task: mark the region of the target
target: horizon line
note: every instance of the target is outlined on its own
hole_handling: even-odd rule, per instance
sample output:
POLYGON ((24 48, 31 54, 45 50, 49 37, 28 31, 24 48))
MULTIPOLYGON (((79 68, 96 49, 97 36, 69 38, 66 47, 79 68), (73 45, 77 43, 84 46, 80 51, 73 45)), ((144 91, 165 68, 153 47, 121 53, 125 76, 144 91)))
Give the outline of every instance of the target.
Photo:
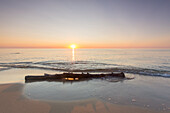
MULTIPOLYGON (((77 47, 79 48, 75 48, 78 49, 170 49, 170 47, 77 47)), ((71 49, 68 47, 0 47, 0 49, 71 49)))

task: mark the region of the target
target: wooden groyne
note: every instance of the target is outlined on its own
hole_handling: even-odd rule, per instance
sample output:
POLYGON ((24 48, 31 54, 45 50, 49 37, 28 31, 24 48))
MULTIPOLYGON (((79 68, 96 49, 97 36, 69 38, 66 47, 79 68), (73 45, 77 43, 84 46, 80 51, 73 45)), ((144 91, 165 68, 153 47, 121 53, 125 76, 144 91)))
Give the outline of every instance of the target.
POLYGON ((114 73, 100 74, 90 74, 88 73, 84 74, 86 73, 79 74, 71 73, 55 74, 51 75, 53 74, 45 74, 42 76, 29 76, 31 75, 25 76, 25 80, 26 82, 37 81, 48 81, 63 80, 76 80, 74 81, 79 80, 89 79, 96 78, 110 77, 114 77, 125 78, 125 74, 122 72, 118 73, 114 73))

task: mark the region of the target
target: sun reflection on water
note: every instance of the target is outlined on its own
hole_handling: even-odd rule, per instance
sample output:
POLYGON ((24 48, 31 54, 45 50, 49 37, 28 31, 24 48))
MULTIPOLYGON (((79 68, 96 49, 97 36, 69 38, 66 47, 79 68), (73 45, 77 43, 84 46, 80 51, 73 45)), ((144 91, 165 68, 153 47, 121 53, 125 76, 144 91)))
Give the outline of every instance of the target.
POLYGON ((75 55, 74 49, 73 47, 72 52, 72 59, 73 63, 75 60, 75 56, 74 53, 75 55))

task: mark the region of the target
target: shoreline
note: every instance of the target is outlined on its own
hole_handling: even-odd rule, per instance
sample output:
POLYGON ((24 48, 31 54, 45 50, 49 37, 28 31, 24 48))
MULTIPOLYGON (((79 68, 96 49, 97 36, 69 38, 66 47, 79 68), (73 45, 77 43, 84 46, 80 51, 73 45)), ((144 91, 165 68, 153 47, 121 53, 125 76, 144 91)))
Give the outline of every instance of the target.
POLYGON ((98 99, 87 99, 79 101, 73 102, 51 102, 35 100, 26 98, 27 97, 23 95, 23 89, 25 84, 17 83, 10 83, 6 84, 0 84, 0 106, 1 112, 8 113, 31 113, 38 113, 36 112, 43 113, 87 113, 110 113, 114 112, 119 113, 137 113, 135 112, 142 113, 146 112, 149 113, 166 113, 169 111, 162 111, 157 112, 154 110, 147 108, 138 107, 133 105, 124 105, 114 104, 107 102, 102 101, 98 99))
POLYGON ((27 99, 22 95, 22 91, 24 86, 24 84, 12 83, 14 84, 6 84, 0 85, 0 108, 2 113, 31 113, 29 112, 34 113, 40 112, 42 113, 46 113, 50 111, 50 107, 47 103, 43 102, 36 101, 27 99))

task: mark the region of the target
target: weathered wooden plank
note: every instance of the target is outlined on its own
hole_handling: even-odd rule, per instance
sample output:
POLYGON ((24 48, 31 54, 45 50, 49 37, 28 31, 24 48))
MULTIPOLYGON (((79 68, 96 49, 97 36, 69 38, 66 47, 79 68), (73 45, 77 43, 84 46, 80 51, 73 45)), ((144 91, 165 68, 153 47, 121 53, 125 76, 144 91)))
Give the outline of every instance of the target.
POLYGON ((83 74, 85 73, 79 74, 70 73, 56 74, 53 75, 49 74, 44 74, 44 76, 25 76, 25 80, 26 82, 29 81, 38 81, 53 80, 59 80, 63 79, 68 80, 65 78, 73 78, 71 79, 76 80, 77 77, 78 80, 85 79, 95 78, 110 77, 108 76, 113 77, 118 77, 125 78, 125 74, 122 72, 118 73, 114 73, 106 74, 88 74, 90 73, 83 74))

